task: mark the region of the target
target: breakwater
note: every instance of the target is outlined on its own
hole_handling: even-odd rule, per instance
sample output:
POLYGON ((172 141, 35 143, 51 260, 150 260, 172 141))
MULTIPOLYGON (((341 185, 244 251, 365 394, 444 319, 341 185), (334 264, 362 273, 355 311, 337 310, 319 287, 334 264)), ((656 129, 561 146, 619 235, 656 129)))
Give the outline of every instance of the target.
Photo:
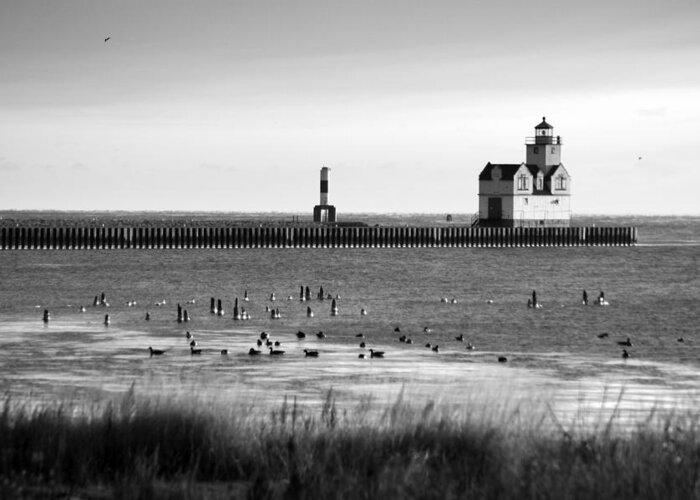
POLYGON ((391 247, 533 247, 556 246, 629 246, 637 244, 637 229, 633 227, 569 227, 513 228, 454 226, 411 227, 407 226, 345 226, 308 225, 221 227, 157 227, 153 226, 135 227, 41 227, 21 226, 0 228, 0 250, 131 249, 241 248, 368 248, 391 247))

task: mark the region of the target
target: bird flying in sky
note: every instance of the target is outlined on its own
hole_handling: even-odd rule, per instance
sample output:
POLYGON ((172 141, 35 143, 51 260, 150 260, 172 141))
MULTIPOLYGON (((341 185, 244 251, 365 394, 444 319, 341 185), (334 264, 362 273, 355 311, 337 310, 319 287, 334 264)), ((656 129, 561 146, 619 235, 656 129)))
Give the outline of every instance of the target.
POLYGON ((111 39, 112 38, 108 36, 108 38, 107 36, 104 40, 105 43, 111 39))

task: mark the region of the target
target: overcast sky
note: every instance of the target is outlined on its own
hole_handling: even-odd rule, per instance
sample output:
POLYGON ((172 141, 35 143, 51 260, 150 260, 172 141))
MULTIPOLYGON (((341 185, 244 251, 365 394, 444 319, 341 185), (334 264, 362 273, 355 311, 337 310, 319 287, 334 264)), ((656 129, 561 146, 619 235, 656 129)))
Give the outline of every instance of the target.
POLYGON ((0 209, 309 211, 318 203, 319 169, 331 167, 329 197, 340 212, 397 212, 473 213, 478 210, 478 174, 486 163, 518 163, 525 160, 524 140, 544 116, 564 142, 561 159, 572 177, 574 213, 699 214, 700 157, 700 3, 696 0, 481 1, 187 0, 0 0, 0 209))

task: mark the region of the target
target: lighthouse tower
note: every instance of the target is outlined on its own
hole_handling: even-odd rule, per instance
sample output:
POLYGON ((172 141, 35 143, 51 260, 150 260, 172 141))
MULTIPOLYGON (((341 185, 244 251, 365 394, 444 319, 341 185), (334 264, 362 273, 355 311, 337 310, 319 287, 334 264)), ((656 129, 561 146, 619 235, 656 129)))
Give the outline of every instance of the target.
POLYGON ((330 223, 336 223, 336 208, 333 206, 328 204, 328 173, 330 169, 324 166, 321 170, 320 177, 320 203, 314 207, 313 218, 313 222, 330 223))
POLYGON ((546 176, 552 168, 558 166, 561 162, 561 148, 562 142, 559 136, 553 137, 553 127, 547 123, 544 116, 542 122, 535 127, 535 136, 526 139, 526 164, 537 166, 540 171, 546 176))

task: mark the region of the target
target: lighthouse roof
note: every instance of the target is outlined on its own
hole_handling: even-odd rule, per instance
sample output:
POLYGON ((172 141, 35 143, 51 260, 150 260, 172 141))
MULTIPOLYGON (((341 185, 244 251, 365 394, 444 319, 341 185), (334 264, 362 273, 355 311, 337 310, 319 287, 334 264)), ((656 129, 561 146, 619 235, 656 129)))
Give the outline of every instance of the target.
POLYGON ((522 164, 493 164, 489 162, 484 168, 481 172, 479 176, 479 180, 492 180, 492 175, 491 173, 494 168, 499 168, 501 171, 501 180, 513 180, 515 174, 522 164))
POLYGON ((553 129, 553 127, 549 124, 546 121, 545 117, 543 115, 542 122, 535 127, 535 129, 553 129))

